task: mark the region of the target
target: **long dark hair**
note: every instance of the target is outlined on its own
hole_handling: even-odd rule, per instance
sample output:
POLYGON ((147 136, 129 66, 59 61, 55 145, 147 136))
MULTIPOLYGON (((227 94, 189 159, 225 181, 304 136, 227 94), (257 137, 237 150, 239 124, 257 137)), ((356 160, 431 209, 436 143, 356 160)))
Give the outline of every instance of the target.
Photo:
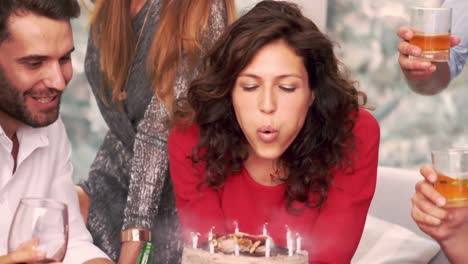
POLYGON ((263 46, 278 40, 283 40, 302 58, 309 77, 309 85, 316 98, 308 111, 304 125, 296 138, 279 159, 279 165, 283 167, 287 174, 283 179, 287 186, 285 195, 287 208, 296 211, 292 207, 292 201, 304 202, 307 207, 320 207, 325 201, 334 170, 339 169, 352 169, 352 160, 350 154, 355 148, 355 140, 352 131, 360 106, 365 104, 366 96, 355 88, 355 83, 349 80, 343 66, 336 58, 333 51, 333 44, 317 27, 312 21, 302 15, 297 6, 291 3, 275 1, 262 1, 228 28, 216 43, 204 60, 204 69, 199 77, 190 86, 186 100, 177 101, 176 117, 187 125, 187 120, 196 122, 199 127, 200 140, 192 153, 191 158, 194 163, 205 162, 206 171, 202 183, 214 188, 221 187, 230 173, 239 171, 248 157, 248 143, 236 119, 232 103, 231 93, 239 74, 250 62, 254 56, 263 46))
MULTIPOLYGON (((208 20, 214 1, 210 0, 160 0, 160 15, 158 22, 158 27, 153 38, 148 58, 148 70, 151 76, 154 91, 159 100, 171 109, 174 96, 173 89, 177 66, 183 55, 187 56, 190 68, 194 67, 199 53, 203 52, 203 35, 208 27, 208 20)), ((92 37, 95 44, 100 50, 100 65, 103 78, 105 82, 103 88, 112 90, 112 98, 115 102, 119 103, 126 98, 125 85, 126 79, 134 57, 135 45, 133 28, 130 13, 130 0, 96 0, 96 5, 92 18, 92 37)), ((223 0, 227 13, 227 23, 231 23, 234 19, 234 0, 223 0)))

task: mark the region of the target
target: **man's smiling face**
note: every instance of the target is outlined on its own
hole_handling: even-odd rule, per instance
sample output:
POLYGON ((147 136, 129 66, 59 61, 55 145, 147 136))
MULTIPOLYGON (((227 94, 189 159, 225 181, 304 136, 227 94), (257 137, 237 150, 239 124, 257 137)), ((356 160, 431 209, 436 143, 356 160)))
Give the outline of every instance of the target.
POLYGON ((58 117, 61 95, 72 77, 71 53, 74 49, 71 25, 68 20, 55 20, 30 13, 13 14, 8 20, 8 38, 0 43, 0 114, 17 123, 21 123, 35 127, 46 126, 56 121, 58 117))

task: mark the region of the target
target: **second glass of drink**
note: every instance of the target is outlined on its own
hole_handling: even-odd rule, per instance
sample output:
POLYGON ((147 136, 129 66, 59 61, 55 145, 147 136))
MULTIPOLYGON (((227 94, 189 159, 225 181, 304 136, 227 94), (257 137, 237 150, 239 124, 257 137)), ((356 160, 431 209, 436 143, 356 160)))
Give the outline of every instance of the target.
POLYGON ((468 149, 448 149, 446 150, 440 150, 432 151, 432 162, 437 174, 437 180, 433 187, 447 199, 446 207, 468 207, 468 149))

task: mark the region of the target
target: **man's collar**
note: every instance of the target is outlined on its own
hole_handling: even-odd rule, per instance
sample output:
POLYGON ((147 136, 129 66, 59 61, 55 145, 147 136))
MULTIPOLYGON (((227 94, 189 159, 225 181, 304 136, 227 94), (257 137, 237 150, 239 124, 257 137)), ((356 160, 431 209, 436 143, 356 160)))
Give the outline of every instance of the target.
POLYGON ((22 125, 18 128, 16 133, 20 144, 21 145, 40 147, 49 145, 49 140, 47 132, 47 127, 44 127, 34 128, 30 126, 24 125, 22 125))
MULTIPOLYGON (((18 138, 20 138, 20 134, 24 137, 31 137, 37 139, 43 138, 44 139, 48 141, 48 136, 46 132, 46 127, 34 128, 30 126, 24 125, 20 125, 22 126, 19 126, 16 132, 18 138)), ((3 137, 7 137, 7 136, 1 125, 0 126, 0 136, 3 137)))
MULTIPOLYGON (((47 132, 47 127, 35 128, 28 126, 22 125, 17 129, 16 134, 19 144, 19 150, 17 158, 17 162, 18 166, 26 159, 37 149, 45 147, 49 145, 49 136, 47 132)), ((6 134, 0 125, 0 145, 4 148, 9 152, 11 152, 13 147, 13 142, 6 134)))
MULTIPOLYGON (((16 133, 19 143, 20 148, 17 159, 18 163, 19 164, 31 154, 35 150, 49 145, 49 137, 47 131, 47 127, 35 128, 26 125, 22 125, 17 129, 16 133)), ((5 146, 8 149, 12 147, 12 142, 10 138, 9 139, 1 126, 0 127, 0 138, 3 138, 5 146)))
POLYGON ((5 114, 4 112, 0 111, 0 125, 1 131, 0 135, 5 136, 6 136, 10 139, 12 138, 15 133, 17 129, 20 124, 18 121, 5 114))

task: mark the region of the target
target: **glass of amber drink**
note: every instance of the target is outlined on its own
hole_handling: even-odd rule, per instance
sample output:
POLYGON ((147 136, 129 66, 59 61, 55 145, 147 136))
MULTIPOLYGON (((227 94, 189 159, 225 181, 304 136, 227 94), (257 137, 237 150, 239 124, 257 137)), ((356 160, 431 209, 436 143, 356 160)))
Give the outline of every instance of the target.
POLYGON ((411 10, 411 20, 410 25, 414 32, 414 37, 410 40, 410 44, 418 46, 422 49, 422 54, 417 58, 420 59, 438 62, 444 62, 448 61, 449 57, 452 16, 452 8, 435 8, 413 7, 411 10))
POLYGON ((437 180, 434 185, 435 189, 447 199, 446 207, 468 207, 468 149, 459 148, 461 149, 452 149, 432 151, 432 163, 437 173, 437 180))

